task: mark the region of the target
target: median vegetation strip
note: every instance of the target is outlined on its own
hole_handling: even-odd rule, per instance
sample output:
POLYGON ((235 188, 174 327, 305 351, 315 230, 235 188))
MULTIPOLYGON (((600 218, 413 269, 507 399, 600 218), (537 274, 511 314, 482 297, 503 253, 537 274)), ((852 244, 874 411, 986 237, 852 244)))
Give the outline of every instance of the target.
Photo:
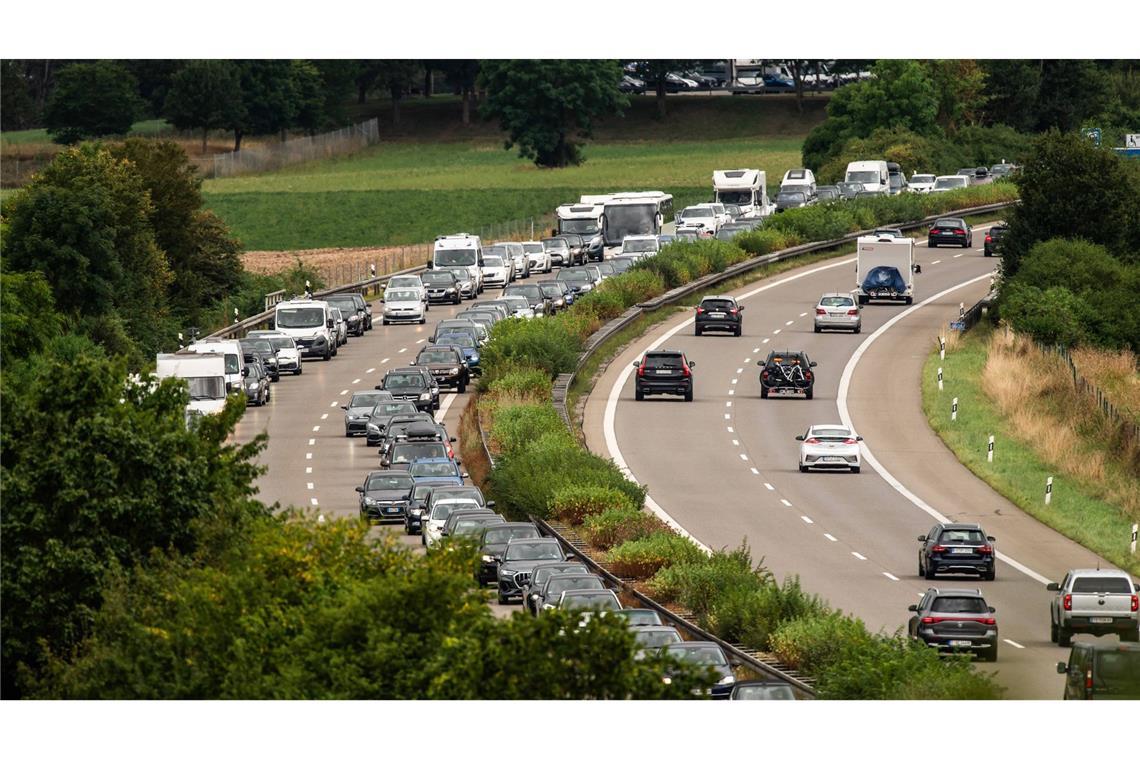
POLYGON ((1119 426, 1107 419, 1089 397, 1076 392, 1067 365, 1058 357, 1041 353, 1028 338, 1005 329, 993 330, 983 324, 959 340, 950 342, 943 362, 935 348, 925 363, 922 383, 923 407, 931 426, 963 464, 1003 496, 1040 521, 1132 573, 1140 573, 1140 560, 1129 553, 1130 526, 1140 518, 1140 481, 1136 476, 1140 455, 1140 442, 1121 436, 1119 426), (993 463, 986 460, 989 435, 995 438, 993 463), (1050 504, 1043 503, 1047 479, 1053 478, 1050 504), (942 366, 944 390, 937 390, 937 367, 942 366), (957 420, 951 420, 951 399, 958 398, 957 420))

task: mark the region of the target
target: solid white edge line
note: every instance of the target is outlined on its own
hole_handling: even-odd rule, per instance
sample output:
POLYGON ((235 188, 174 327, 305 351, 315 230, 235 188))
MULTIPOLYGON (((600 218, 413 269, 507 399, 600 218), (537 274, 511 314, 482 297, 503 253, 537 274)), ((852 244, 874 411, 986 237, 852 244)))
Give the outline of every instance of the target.
MULTIPOLYGON (((957 290, 992 277, 992 273, 986 273, 939 292, 895 315, 866 338, 855 350, 841 374, 836 401, 841 421, 844 425, 854 428, 848 408, 847 398, 852 377, 859 361, 873 343, 890 328, 904 318, 918 310, 957 290)), ((860 445, 864 460, 895 490, 914 505, 941 523, 950 522, 948 518, 908 489, 883 466, 872 453, 864 440, 860 445)), ((1029 577, 1045 585, 1052 581, 1003 553, 995 551, 995 556, 1029 577)))
MULTIPOLYGON (((617 404, 622 392, 634 369, 631 365, 626 365, 619 374, 612 386, 606 401, 603 418, 603 434, 610 457, 627 478, 635 483, 639 482, 630 470, 622 454, 616 438, 615 425, 617 404)), ((785 277, 752 290, 737 299, 742 300, 775 287, 834 268, 848 265, 855 261, 855 257, 849 257, 785 277)), ((704 551, 711 554, 711 550, 686 530, 664 510, 647 493, 646 505, 652 512, 681 534, 692 540, 704 551)), ((693 324, 694 320, 691 316, 668 330, 644 350, 654 350, 685 328, 693 324)), ((730 414, 725 414, 725 419, 730 419, 730 414)))
POLYGON ((436 413, 436 418, 437 422, 442 422, 451 406, 459 395, 458 393, 453 393, 451 394, 447 394, 440 404, 440 408, 436 413))

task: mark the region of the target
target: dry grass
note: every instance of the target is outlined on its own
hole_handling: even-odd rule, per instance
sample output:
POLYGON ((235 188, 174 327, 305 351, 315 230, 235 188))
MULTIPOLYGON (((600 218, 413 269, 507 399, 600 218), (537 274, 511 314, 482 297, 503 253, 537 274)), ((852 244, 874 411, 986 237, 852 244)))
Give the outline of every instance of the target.
POLYGON ((460 449, 463 458, 464 466, 470 477, 472 483, 484 489, 486 482, 491 470, 491 465, 481 444, 477 417, 479 413, 477 403, 468 403, 465 407, 460 419, 459 429, 460 449))
POLYGON ((1074 362, 1082 375, 1106 393, 1118 410, 1140 425, 1140 375, 1137 355, 1130 351, 1113 351, 1091 348, 1078 348, 1071 353, 1074 362))
MULTIPOLYGON (((1031 340, 1008 330, 993 332, 982 378, 982 389, 993 400, 1012 429, 1008 431, 1030 445, 1045 462, 1086 484, 1092 493, 1120 506, 1133 517, 1140 515, 1140 442, 1123 436, 1119 426, 1106 418, 1088 395, 1078 393, 1073 385, 1067 365, 1060 357, 1041 353, 1031 340)), ((1105 365, 1118 368, 1122 363, 1105 361, 1105 365)))

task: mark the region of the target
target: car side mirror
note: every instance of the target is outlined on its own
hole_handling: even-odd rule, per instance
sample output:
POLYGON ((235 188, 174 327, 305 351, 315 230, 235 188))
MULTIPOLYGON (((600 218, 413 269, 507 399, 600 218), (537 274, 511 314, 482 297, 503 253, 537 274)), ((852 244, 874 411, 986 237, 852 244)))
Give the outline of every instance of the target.
POLYGON ((457 438, 453 437, 449 437, 449 442, 453 443, 457 442, 457 438))
POLYGON ((244 377, 248 377, 250 373, 250 369, 248 366, 244 366, 242 370, 242 376, 244 377))
POLYGON ((862 441, 864 440, 862 436, 856 436, 856 441, 862 441))
POLYGON ((461 460, 457 459, 456 458, 455 462, 457 466, 461 465, 462 464, 461 460))
POLYGON ((341 407, 339 407, 346 411, 348 410, 348 406, 344 405, 341 405, 341 407))
POLYGON ((275 328, 275 320, 273 319, 269 319, 267 325, 267 329, 272 330, 276 329, 275 328))
POLYGON ((991 606, 987 608, 990 613, 994 613, 996 612, 996 608, 992 606, 991 606))
POLYGON ((907 609, 912 612, 917 612, 918 608, 916 604, 910 604, 907 609))
POLYGON ((813 361, 809 362, 809 367, 813 367, 817 366, 817 362, 813 361))
POLYGON ((746 307, 742 305, 738 305, 737 307, 738 311, 743 311, 745 308, 746 307))
POLYGON ((377 384, 379 385, 374 386, 374 389, 379 390, 383 390, 383 388, 382 384, 377 384))
POLYGON ((692 360, 688 361, 688 366, 691 368, 695 367, 695 361, 690 361, 692 360))
POLYGON ((918 535, 917 540, 921 542, 925 542, 926 540, 926 536, 924 535, 918 535))
POLYGON ((997 540, 996 537, 991 536, 987 536, 987 540, 991 542, 995 542, 997 540))
POLYGON ((331 328, 335 327, 335 320, 331 318, 329 318, 326 323, 326 327, 331 328))
POLYGON ((359 493, 364 493, 364 489, 365 490, 363 486, 355 486, 355 491, 359 493))
POLYGON ((802 435, 797 435, 794 440, 800 441, 804 441, 805 439, 804 435, 800 434, 802 435))
POLYGON ((1047 590, 1054 591, 1060 591, 1060 583, 1049 583, 1046 587, 1047 590))
POLYGON ((637 367, 639 367, 641 363, 640 360, 639 360, 632 362, 632 366, 637 367))
POLYGON ((1056 666, 1056 670, 1058 674, 1066 674, 1068 671, 1067 663, 1063 662, 1058 662, 1056 666))
POLYGON ((426 263, 426 268, 430 270, 431 269, 433 268, 433 262, 429 259, 426 263))
POLYGON ((436 340, 435 336, 429 336, 428 341, 429 343, 433 343, 433 345, 436 341, 436 340))
POLYGON ((469 477, 468 473, 464 471, 465 472, 461 472, 461 478, 466 479, 469 477))

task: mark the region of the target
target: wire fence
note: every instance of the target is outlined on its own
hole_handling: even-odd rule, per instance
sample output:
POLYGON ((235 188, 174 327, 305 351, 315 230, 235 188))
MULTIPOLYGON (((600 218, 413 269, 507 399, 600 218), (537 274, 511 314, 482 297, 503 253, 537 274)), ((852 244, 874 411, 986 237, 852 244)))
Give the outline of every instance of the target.
POLYGON ((1046 356, 1055 355, 1061 358, 1068 366, 1074 387, 1078 393, 1089 396, 1110 422, 1120 430, 1123 437, 1128 441, 1140 441, 1140 427, 1132 418, 1117 407, 1103 390, 1080 373, 1068 349, 1059 345, 1048 345, 1034 340, 1035 347, 1046 356))
POLYGON ((323 134, 289 139, 276 144, 262 145, 215 155, 195 160, 203 174, 214 179, 273 170, 294 164, 344 155, 379 142, 378 118, 373 119, 323 134))

